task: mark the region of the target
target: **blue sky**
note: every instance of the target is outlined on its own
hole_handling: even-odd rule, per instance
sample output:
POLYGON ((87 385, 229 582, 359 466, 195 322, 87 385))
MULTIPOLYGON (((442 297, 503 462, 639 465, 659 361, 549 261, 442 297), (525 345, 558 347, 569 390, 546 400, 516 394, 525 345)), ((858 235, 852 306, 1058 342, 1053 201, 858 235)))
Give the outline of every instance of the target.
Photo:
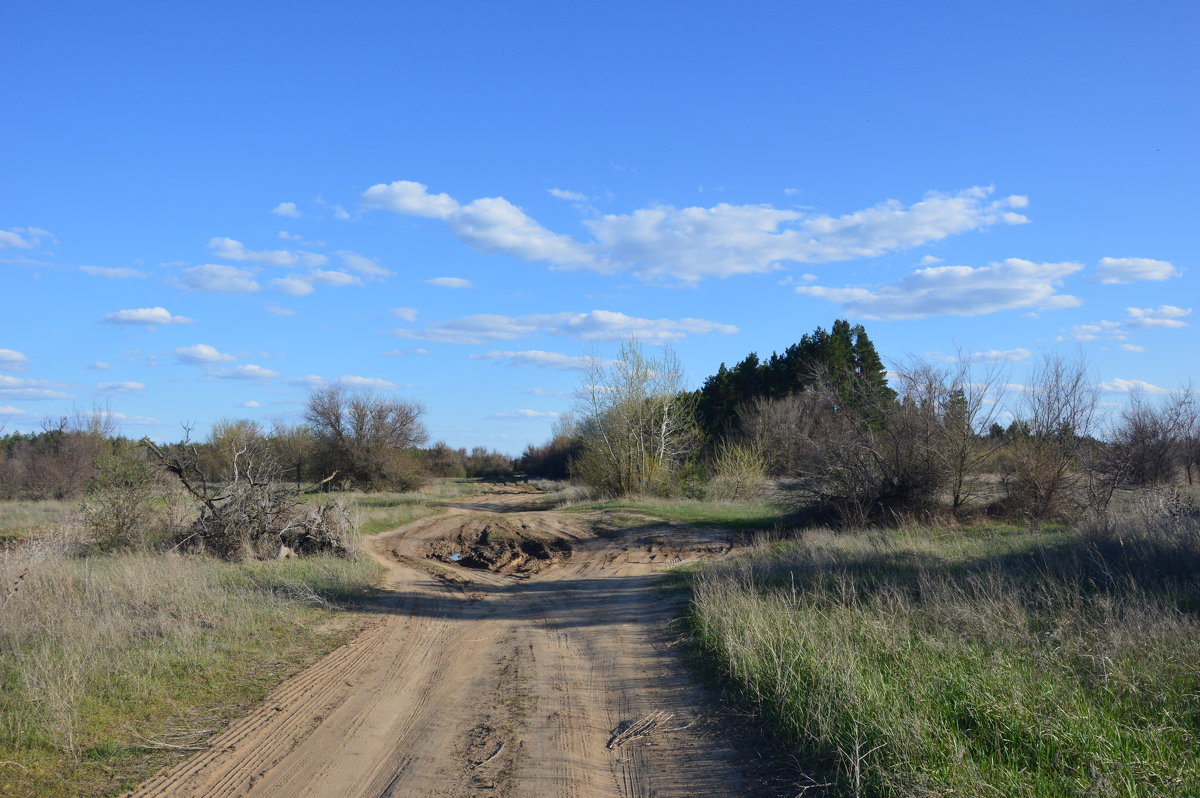
POLYGON ((6 88, 0 130, 0 262, 5 298, 0 324, 0 425, 34 430, 45 417, 107 404, 128 434, 177 439, 182 421, 203 430, 220 417, 298 421, 309 388, 335 381, 424 402, 432 438, 517 452, 548 434, 555 413, 569 409, 583 356, 610 356, 625 336, 674 346, 696 385, 722 362, 781 349, 841 316, 863 323, 885 358, 943 357, 958 348, 1006 366, 1014 384, 1042 351, 1084 352, 1108 403, 1196 380, 1200 158, 1199 6, 1170 2, 816 3, 229 4, 27 3, 8 8, 0 58, 6 88))

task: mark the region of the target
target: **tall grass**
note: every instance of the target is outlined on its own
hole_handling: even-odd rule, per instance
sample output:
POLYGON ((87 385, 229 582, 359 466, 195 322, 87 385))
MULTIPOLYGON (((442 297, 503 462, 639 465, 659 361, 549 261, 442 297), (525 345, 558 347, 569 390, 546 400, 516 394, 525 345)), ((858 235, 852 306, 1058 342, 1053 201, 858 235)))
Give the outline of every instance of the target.
POLYGON ((1200 518, 1152 508, 1119 523, 1045 536, 1008 529, 931 539, 912 529, 885 538, 818 533, 705 570, 694 577, 690 625, 702 650, 796 751, 813 784, 826 784, 833 794, 880 796, 1196 796, 1200 786, 1200 518))
POLYGON ((0 763, 0 782, 14 785, 18 794, 55 795, 112 794, 162 764, 164 744, 193 744, 308 659, 344 640, 355 619, 338 611, 338 603, 364 595, 378 574, 370 560, 324 557, 241 563, 166 554, 132 553, 77 557, 51 537, 6 551, 0 558, 0 763))
POLYGON ((69 519, 72 514, 79 511, 80 503, 76 501, 51 500, 28 501, 24 500, 0 501, 0 545, 49 533, 69 519))

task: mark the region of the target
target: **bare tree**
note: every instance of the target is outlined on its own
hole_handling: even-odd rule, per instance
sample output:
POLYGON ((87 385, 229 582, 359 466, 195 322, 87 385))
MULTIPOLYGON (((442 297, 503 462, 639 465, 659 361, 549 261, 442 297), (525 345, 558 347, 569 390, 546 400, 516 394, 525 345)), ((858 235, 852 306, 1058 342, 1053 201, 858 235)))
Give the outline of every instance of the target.
POLYGON ((305 418, 313 434, 316 460, 327 473, 336 473, 355 487, 363 489, 411 489, 420 484, 419 469, 409 450, 425 441, 428 435, 420 420, 425 408, 417 403, 382 399, 370 393, 351 393, 341 386, 331 386, 316 391, 309 397, 305 418))
POLYGON ((1078 504, 1078 491, 1083 475, 1081 459, 1091 442, 1089 436, 1093 430, 1097 396, 1087 365, 1082 358, 1071 359, 1048 353, 1032 375, 1028 385, 1024 388, 1021 417, 1012 429, 1009 444, 1011 471, 1006 477, 1010 500, 1032 521, 1061 515, 1078 504))
POLYGON ((692 453, 697 436, 691 399, 684 392, 683 370, 675 353, 667 346, 658 357, 648 354, 639 342, 631 340, 621 345, 616 363, 606 368, 598 358, 593 358, 583 386, 577 392, 579 419, 577 429, 581 442, 581 451, 574 462, 573 473, 583 481, 601 490, 617 495, 634 493, 665 494, 672 492, 679 466, 692 453))

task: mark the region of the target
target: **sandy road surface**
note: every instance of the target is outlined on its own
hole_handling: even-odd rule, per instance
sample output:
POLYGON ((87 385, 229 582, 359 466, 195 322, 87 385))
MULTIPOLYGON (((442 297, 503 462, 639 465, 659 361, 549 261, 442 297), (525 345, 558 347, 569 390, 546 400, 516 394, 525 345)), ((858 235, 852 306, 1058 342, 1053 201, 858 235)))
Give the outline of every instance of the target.
POLYGON ((388 567, 386 599, 377 606, 380 619, 355 639, 279 687, 259 709, 210 741, 211 748, 140 787, 136 796, 570 796, 737 796, 753 792, 738 765, 736 747, 702 716, 702 699, 669 646, 668 621, 679 613, 678 597, 653 589, 656 572, 688 560, 719 555, 729 548, 720 534, 699 532, 661 534, 650 527, 605 531, 581 516, 529 510, 532 496, 516 492, 464 499, 448 514, 425 519, 371 540, 372 554, 388 567), (462 567, 449 559, 482 542, 499 552, 498 572, 462 567), (609 748, 614 732, 657 712, 660 723, 649 736, 609 748))

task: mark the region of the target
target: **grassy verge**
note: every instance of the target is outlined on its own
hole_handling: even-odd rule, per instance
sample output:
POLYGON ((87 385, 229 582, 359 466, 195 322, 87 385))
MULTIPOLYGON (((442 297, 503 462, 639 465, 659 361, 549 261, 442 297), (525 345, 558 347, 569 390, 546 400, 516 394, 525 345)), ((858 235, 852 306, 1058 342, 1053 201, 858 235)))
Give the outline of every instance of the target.
POLYGON ((29 501, 14 500, 0 502, 0 545, 17 542, 46 534, 68 521, 71 515, 79 510, 80 502, 51 500, 29 501))
POLYGON ((236 564, 203 558, 148 554, 118 554, 85 558, 71 557, 48 546, 27 546, 7 552, 0 564, 0 794, 52 796, 108 795, 121 791, 188 752, 164 750, 162 744, 193 745, 262 698, 271 687, 348 637, 361 619, 340 604, 366 595, 377 577, 378 566, 366 559, 350 560, 322 557, 236 564))
POLYGON ((781 514, 778 508, 766 502, 735 502, 721 503, 687 499, 666 499, 650 497, 627 497, 619 499, 591 501, 568 505, 560 509, 564 512, 606 512, 617 516, 634 514, 692 526, 711 526, 740 531, 770 530, 780 526, 781 514))
POLYGON ((1140 517, 1100 531, 1034 533, 1004 526, 965 531, 906 529, 879 536, 813 533, 692 574, 691 630, 706 659, 765 717, 780 741, 796 750, 812 785, 825 784, 829 794, 876 796, 1195 796, 1200 780, 1200 524, 1195 517, 1140 517))

